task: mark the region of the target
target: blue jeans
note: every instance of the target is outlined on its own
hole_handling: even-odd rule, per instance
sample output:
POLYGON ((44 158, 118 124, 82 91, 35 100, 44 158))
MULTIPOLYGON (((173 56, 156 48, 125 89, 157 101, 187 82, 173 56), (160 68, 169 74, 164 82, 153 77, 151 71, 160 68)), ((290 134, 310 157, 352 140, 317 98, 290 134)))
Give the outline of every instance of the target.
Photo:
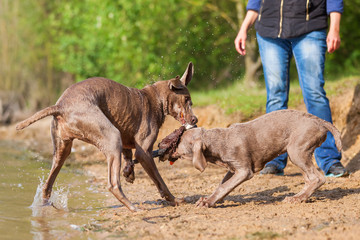
MULTIPOLYGON (((271 38, 265 38, 257 34, 257 39, 262 62, 267 94, 266 113, 282 109, 287 109, 288 105, 289 87, 289 73, 290 59, 294 56, 298 73, 299 81, 307 111, 312 114, 332 123, 331 111, 324 87, 325 82, 323 76, 324 71, 325 55, 327 47, 326 42, 326 30, 320 30, 308 33, 298 37, 289 39, 271 38)), ((318 165, 325 174, 334 163, 340 162, 341 154, 336 147, 333 135, 328 131, 326 140, 320 147, 315 150, 315 158, 318 165)), ((287 153, 285 153, 266 164, 275 164, 278 169, 284 169, 287 163, 287 153)))

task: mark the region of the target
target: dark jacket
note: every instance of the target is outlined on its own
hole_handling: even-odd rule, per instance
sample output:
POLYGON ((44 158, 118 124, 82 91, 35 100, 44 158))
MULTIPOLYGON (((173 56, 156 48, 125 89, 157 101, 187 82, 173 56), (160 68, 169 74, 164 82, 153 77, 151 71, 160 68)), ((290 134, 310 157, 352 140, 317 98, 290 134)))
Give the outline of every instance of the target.
MULTIPOLYGON (((304 34, 317 30, 326 29, 327 27, 327 5, 326 0, 262 0, 258 11, 259 15, 255 25, 256 31, 263 37, 278 38, 289 38, 298 37, 304 34)), ((249 3, 255 1, 249 1, 249 3)))

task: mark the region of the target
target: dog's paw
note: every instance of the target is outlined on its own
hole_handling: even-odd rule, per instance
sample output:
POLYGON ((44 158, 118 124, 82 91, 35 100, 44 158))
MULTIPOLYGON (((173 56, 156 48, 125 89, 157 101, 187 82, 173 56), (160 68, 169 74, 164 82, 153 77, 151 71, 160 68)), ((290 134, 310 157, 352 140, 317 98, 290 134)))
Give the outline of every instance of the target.
POLYGON ((124 173, 125 179, 126 181, 130 183, 133 183, 135 180, 135 176, 133 172, 131 175, 127 176, 126 177, 124 173))
POLYGON ((196 207, 205 207, 207 208, 212 207, 215 205, 211 203, 207 197, 201 197, 195 204, 196 207))
POLYGON ((146 210, 148 210, 144 208, 139 206, 140 207, 136 207, 132 205, 129 207, 129 210, 134 213, 142 212, 146 210))
POLYGON ((124 176, 126 181, 130 183, 133 183, 135 179, 135 177, 134 166, 128 166, 127 164, 123 170, 123 176, 124 176))
POLYGON ((181 204, 185 203, 185 199, 183 198, 174 198, 174 200, 173 201, 169 201, 170 205, 173 206, 179 206, 181 204))

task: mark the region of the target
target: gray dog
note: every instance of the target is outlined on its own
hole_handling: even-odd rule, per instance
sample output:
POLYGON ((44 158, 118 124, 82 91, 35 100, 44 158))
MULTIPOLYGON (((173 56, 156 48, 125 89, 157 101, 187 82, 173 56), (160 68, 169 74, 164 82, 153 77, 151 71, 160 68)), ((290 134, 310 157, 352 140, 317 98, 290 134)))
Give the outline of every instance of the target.
POLYGON ((232 190, 243 182, 252 178, 254 173, 260 171, 264 166, 268 162, 280 154, 287 152, 292 162, 302 170, 305 181, 305 185, 302 191, 294 196, 285 198, 285 202, 301 202, 307 200, 313 193, 317 189, 325 183, 325 177, 315 167, 312 162, 312 157, 315 150, 318 147, 325 141, 328 130, 334 135, 336 146, 340 152, 342 147, 339 131, 330 123, 310 114, 292 110, 280 110, 268 114, 246 123, 237 123, 232 125, 228 128, 218 128, 207 130, 200 128, 196 128, 185 131, 175 152, 172 157, 192 160, 194 166, 201 172, 206 168, 208 162, 223 166, 229 170, 219 186, 213 194, 207 197, 200 198, 195 205, 199 206, 212 207, 217 202, 229 194, 232 190))
MULTIPOLYGON (((132 153, 131 149, 136 149, 135 156, 157 187, 161 195, 173 205, 177 205, 181 200, 174 197, 170 192, 160 175, 152 157, 153 145, 158 135, 159 129, 163 123, 166 115, 170 115, 179 121, 183 126, 192 127, 198 122, 192 111, 190 94, 186 86, 191 81, 193 73, 193 66, 190 62, 182 77, 178 77, 165 81, 159 81, 140 90, 127 87, 108 79, 102 78, 91 78, 73 85, 64 92, 55 105, 46 108, 36 113, 16 126, 17 131, 43 118, 52 115, 51 132, 54 150, 52 167, 48 178, 43 188, 43 198, 44 204, 48 203, 54 182, 64 162, 70 153, 73 140, 78 139, 94 145, 106 156, 108 164, 108 190, 131 211, 139 210, 125 197, 120 185, 121 153, 123 153, 127 165, 131 165, 132 153)), ((131 182, 133 179, 126 179, 131 182)))

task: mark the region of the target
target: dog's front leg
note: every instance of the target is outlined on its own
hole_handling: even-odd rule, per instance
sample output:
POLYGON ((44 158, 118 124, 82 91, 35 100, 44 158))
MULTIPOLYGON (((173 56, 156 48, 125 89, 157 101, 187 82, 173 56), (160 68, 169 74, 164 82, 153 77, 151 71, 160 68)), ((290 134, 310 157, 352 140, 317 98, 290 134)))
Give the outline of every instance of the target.
POLYGON ((134 163, 132 159, 132 150, 130 149, 123 149, 123 153, 125 164, 125 166, 123 170, 123 175, 126 179, 127 182, 132 183, 133 183, 135 179, 134 164, 134 163))
POLYGON ((135 158, 138 160, 156 186, 161 196, 162 197, 169 201, 172 206, 174 206, 178 205, 184 201, 183 199, 179 199, 174 197, 169 190, 166 185, 159 173, 155 163, 152 157, 151 152, 152 149, 147 150, 149 151, 144 151, 143 147, 137 146, 136 147, 135 158))
POLYGON ((243 182, 252 178, 253 174, 253 173, 250 169, 244 168, 245 169, 240 169, 235 171, 233 175, 228 173, 227 175, 219 186, 215 191, 214 193, 207 197, 202 197, 196 202, 196 206, 199 207, 211 207, 215 206, 215 203, 222 199, 226 196, 235 188, 243 182))

